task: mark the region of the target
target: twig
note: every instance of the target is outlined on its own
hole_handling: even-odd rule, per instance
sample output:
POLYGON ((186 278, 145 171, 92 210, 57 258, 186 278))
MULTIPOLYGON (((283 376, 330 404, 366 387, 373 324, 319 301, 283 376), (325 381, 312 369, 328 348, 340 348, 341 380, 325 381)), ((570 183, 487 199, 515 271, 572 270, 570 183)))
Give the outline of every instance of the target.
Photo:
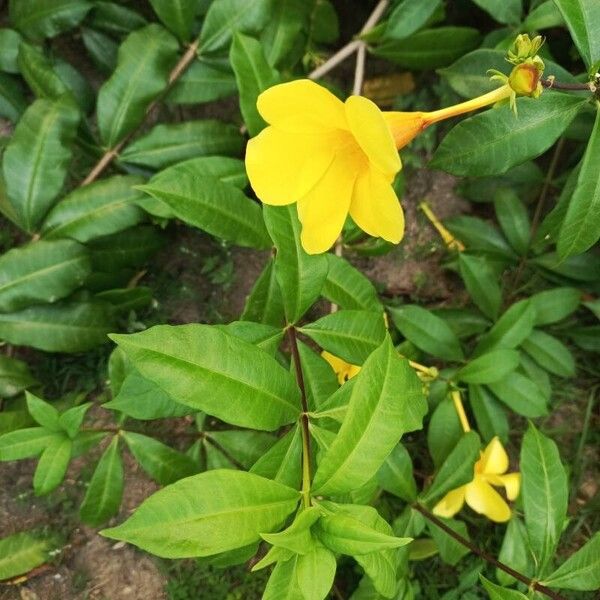
POLYGON ((582 91, 595 92, 595 87, 593 83, 563 83, 555 81, 552 77, 547 79, 542 79, 541 84, 543 87, 561 90, 578 91, 582 91))
POLYGON ((465 538, 448 526, 419 503, 414 503, 413 508, 422 514, 427 519, 446 533, 455 540, 486 561, 526 585, 530 588, 555 600, 566 600, 564 597, 536 581, 529 578, 500 561, 465 538))
POLYGON ((161 94, 148 106, 143 120, 139 125, 112 148, 106 151, 100 159, 81 183, 80 186, 84 186, 95 181, 117 156, 123 147, 140 129, 149 115, 164 97, 173 85, 185 71, 194 59, 199 45, 199 37, 191 44, 170 73, 167 85, 161 94))

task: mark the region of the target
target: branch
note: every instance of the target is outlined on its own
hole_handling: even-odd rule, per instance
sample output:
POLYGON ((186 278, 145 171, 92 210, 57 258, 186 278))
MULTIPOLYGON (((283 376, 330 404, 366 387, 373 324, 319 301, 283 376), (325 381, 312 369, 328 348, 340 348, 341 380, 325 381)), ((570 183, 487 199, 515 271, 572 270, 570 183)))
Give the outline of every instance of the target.
POLYGON ((425 507, 418 503, 414 503, 412 507, 423 515, 427 519, 469 550, 489 563, 526 585, 530 588, 554 600, 566 600, 564 597, 536 581, 529 578, 500 561, 468 540, 452 529, 434 515, 428 511, 425 507))
POLYGON ((595 88, 594 84, 590 83, 563 83, 555 81, 554 78, 550 77, 549 78, 541 80, 541 85, 546 88, 558 89, 559 90, 582 91, 595 92, 595 88))

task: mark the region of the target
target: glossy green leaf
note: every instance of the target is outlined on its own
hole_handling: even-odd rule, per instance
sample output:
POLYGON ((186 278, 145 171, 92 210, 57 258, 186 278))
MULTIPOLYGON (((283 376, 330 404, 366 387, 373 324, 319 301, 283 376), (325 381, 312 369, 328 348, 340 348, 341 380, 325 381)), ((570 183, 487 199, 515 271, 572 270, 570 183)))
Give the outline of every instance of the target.
POLYGON ((442 319, 431 312, 416 305, 405 305, 398 308, 390 309, 390 313, 396 326, 407 339, 420 349, 436 357, 451 361, 461 361, 464 356, 459 340, 449 326, 442 319))
POLYGON ((477 424, 477 428, 484 442, 488 442, 496 436, 504 443, 508 442, 509 429, 509 425, 505 409, 500 404, 487 388, 474 384, 469 384, 469 403, 477 424))
POLYGON ((516 25, 521 22, 522 6, 522 0, 473 0, 474 3, 487 12, 498 22, 504 24, 516 25))
POLYGON ((9 17, 12 24, 26 36, 39 40, 48 37, 53 37, 76 26, 81 22, 92 7, 91 3, 87 0, 9 0, 9 17))
POLYGON ((15 30, 7 28, 0 28, 0 70, 9 73, 19 73, 19 68, 17 63, 17 59, 19 51, 19 47, 22 39, 20 34, 15 30))
POLYGON ((205 62, 201 60, 195 60, 186 70, 173 86, 167 96, 167 101, 177 104, 200 104, 214 101, 234 95, 237 90, 236 80, 232 72, 205 62))
POLYGON ((459 176, 474 175, 479 176, 501 174, 516 165, 538 156, 548 149, 560 136, 587 100, 575 96, 553 92, 546 92, 537 99, 529 98, 521 98, 517 100, 518 117, 515 115, 508 105, 481 113, 464 120, 452 129, 439 146, 430 164, 431 168, 440 169, 459 176), (475 145, 472 140, 480 140, 475 145))
POLYGON ((119 448, 119 436, 115 435, 97 463, 79 511, 79 515, 82 521, 91 526, 98 526, 117 514, 121 503, 124 485, 124 472, 122 460, 119 448))
POLYGON ((560 377, 573 377, 575 374, 575 360, 569 349, 559 340, 551 335, 539 330, 534 330, 523 343, 522 348, 528 354, 542 367, 551 373, 560 377))
POLYGON ((49 352, 81 352, 107 342, 107 334, 115 329, 114 316, 110 306, 103 302, 68 302, 51 305, 37 305, 14 313, 0 314, 0 337, 11 344, 31 346, 49 352))
POLYGON ((515 251, 521 255, 525 254, 528 250, 530 237, 530 230, 531 226, 526 208, 516 193, 512 193, 505 190, 497 193, 494 200, 496 214, 501 227, 504 234, 515 251))
POLYGON ((79 113, 69 98, 63 98, 55 102, 41 99, 31 104, 19 122, 11 139, 4 153, 3 172, 8 198, 21 227, 30 232, 35 231, 54 201, 63 186, 72 154, 70 144, 74 137, 79 120, 79 113))
POLYGON ((192 324, 179 326, 160 325, 134 335, 116 335, 112 336, 143 376, 156 384, 173 397, 176 401, 215 416, 231 424, 265 430, 274 430, 282 425, 293 422, 299 415, 299 392, 292 375, 267 353, 250 344, 209 326, 192 324))
POLYGON ((401 444, 397 444, 380 468, 377 474, 378 483, 382 489, 399 497, 408 502, 412 502, 416 499, 417 493, 416 483, 413 474, 413 466, 411 458, 405 447, 401 444))
MULTIPOLYGON (((600 237, 600 182, 597 174, 600 167, 600 104, 598 108, 594 128, 590 137, 580 169, 575 189, 569 203, 558 237, 557 251, 562 258, 581 253, 589 249, 600 237)), ((598 23, 600 26, 600 8, 597 8, 598 23)))
POLYGON ((250 293, 247 297, 241 319, 281 327, 285 322, 285 316, 281 292, 275 275, 274 264, 274 260, 270 258, 262 272, 255 282, 250 293))
POLYGON ((31 373, 28 366, 24 361, 8 356, 0 355, 0 398, 9 398, 18 394, 22 391, 39 383, 31 373))
POLYGON ((149 133, 130 144, 120 153, 119 157, 122 162, 142 165, 157 169, 161 169, 182 161, 202 156, 220 155, 225 156, 236 156, 241 154, 243 147, 243 140, 237 127, 217 120, 197 120, 174 124, 158 124, 149 133))
POLYGON ((226 325, 217 325, 215 326, 235 337, 239 338, 264 350, 271 355, 275 356, 284 337, 284 330, 280 327, 273 327, 268 325, 244 321, 234 321, 226 325))
POLYGON ((600 57, 600 40, 597 34, 598 29, 600 26, 600 7, 595 0, 554 0, 564 19, 568 27, 574 42, 587 67, 592 66, 600 57))
POLYGON ((25 574, 46 562, 48 559, 49 541, 38 539, 28 532, 19 532, 4 538, 0 540, 0 581, 9 579, 19 575, 25 574))
POLYGON ((404 0, 397 4, 390 14, 384 32, 384 39, 403 39, 409 36, 425 25, 442 3, 441 0, 404 0))
POLYGON ((490 600, 527 600, 527 596, 517 590, 505 588, 493 583, 480 574, 479 576, 481 581, 489 596, 490 600))
POLYGON ((38 456, 56 437, 56 433, 48 430, 42 427, 31 427, 13 431, 0 435, 0 461, 11 461, 38 456))
POLYGON ((488 384, 489 389, 505 404, 513 411, 525 417, 534 418, 547 414, 547 409, 548 397, 542 388, 534 381, 530 378, 518 372, 512 372, 509 377, 488 384))
POLYGON ((542 574, 553 556, 563 529, 568 505, 568 481, 556 444, 530 424, 521 444, 520 468, 522 476, 522 498, 525 516, 525 522, 532 551, 537 560, 536 574, 542 574))
POLYGON ((495 275, 486 260, 479 256, 469 255, 462 253, 459 256, 459 268, 460 274, 473 301, 484 314, 493 319, 497 318, 500 308, 502 300, 502 294, 495 275))
POLYGON ((35 494, 38 496, 46 495, 58 487, 64 478, 71 457, 72 441, 66 435, 56 434, 56 437, 46 446, 41 455, 34 474, 33 483, 35 494))
POLYGON ((326 494, 338 494, 356 489, 367 482, 380 467, 395 446, 402 434, 420 428, 426 407, 420 382, 406 359, 400 358, 388 336, 380 347, 367 359, 355 380, 346 417, 335 440, 320 462, 313 481, 315 493, 326 494))
POLYGON ((279 74, 267 61, 262 45, 257 39, 235 32, 230 52, 230 61, 235 74, 239 93, 240 109, 250 136, 255 136, 267 125, 258 112, 257 101, 259 94, 279 81, 279 74))
POLYGON ((534 323, 538 326, 556 323, 564 319, 576 311, 581 301, 581 292, 575 288, 563 287, 558 287, 540 292, 531 296, 529 300, 535 310, 536 318, 534 323))
POLYGON ((337 378, 333 370, 327 361, 315 352, 307 345, 299 341, 298 346, 304 381, 308 401, 310 407, 318 410, 330 396, 337 391, 339 386, 337 378))
POLYGON ((473 384, 487 384, 500 381, 504 379, 516 369, 519 363, 519 355, 517 351, 510 349, 500 348, 483 354, 469 361, 464 367, 460 369, 456 375, 456 379, 463 382, 473 384))
POLYGON ((288 323, 296 323, 321 294, 328 271, 328 263, 325 255, 310 255, 305 252, 300 241, 300 226, 295 205, 278 207, 272 206, 263 206, 263 214, 266 226, 275 246, 277 251, 274 264, 275 274, 280 287, 286 316, 288 323))
POLYGON ((118 527, 104 530, 102 534, 113 539, 124 540, 152 553, 165 558, 178 558, 208 556, 245 546, 259 539, 260 534, 276 530, 297 505, 299 498, 298 491, 278 483, 250 473, 232 470, 216 470, 185 478, 159 491, 145 500, 129 519, 118 527))
MULTIPOLYGON (((497 559, 505 564, 511 565, 516 570, 524 575, 531 576, 533 572, 532 568, 533 562, 533 557, 529 548, 529 543, 527 539, 527 532, 523 522, 518 516, 513 515, 508 523, 497 559)), ((501 585, 509 585, 515 582, 515 578, 498 568, 496 568, 496 578, 501 585)))
POLYGON ((150 0, 151 5, 159 18, 164 24, 168 28, 183 42, 187 42, 189 40, 198 8, 198 4, 197 0, 150 0))
POLYGON ((170 68, 175 64, 178 45, 175 39, 165 30, 157 24, 152 24, 130 34, 119 48, 117 68, 109 79, 103 84, 98 93, 97 110, 98 126, 103 143, 107 146, 113 147, 141 123, 150 104, 166 87, 170 68))
POLYGON ((54 241, 38 241, 10 250, 0 258, 0 312, 16 311, 33 304, 47 302, 51 303, 68 295, 83 284, 91 270, 90 260, 87 250, 78 243, 68 240, 58 240, 54 241))
POLYGON ((132 9, 119 3, 115 2, 100 0, 96 0, 94 7, 90 13, 89 23, 91 27, 111 34, 115 36, 124 36, 137 29, 144 27, 147 23, 146 19, 139 13, 132 9))

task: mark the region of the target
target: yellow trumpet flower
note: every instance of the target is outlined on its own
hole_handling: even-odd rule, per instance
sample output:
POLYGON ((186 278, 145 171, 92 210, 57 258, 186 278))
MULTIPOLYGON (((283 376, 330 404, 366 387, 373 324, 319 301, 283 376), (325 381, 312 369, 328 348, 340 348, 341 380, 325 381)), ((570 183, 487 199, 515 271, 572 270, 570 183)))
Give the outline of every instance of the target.
POLYGON ((511 510, 506 502, 493 486, 504 487, 508 500, 515 500, 519 494, 521 477, 519 472, 507 473, 509 465, 508 456, 499 439, 495 436, 482 453, 474 468, 474 477, 471 482, 449 492, 433 509, 433 513, 441 517, 450 518, 460 511, 465 502, 476 512, 485 516, 495 522, 507 522, 511 516, 511 510))
POLYGON ((342 359, 326 351, 322 351, 321 355, 329 364, 331 366, 337 377, 339 384, 342 385, 361 371, 361 367, 359 366, 348 363, 342 359))

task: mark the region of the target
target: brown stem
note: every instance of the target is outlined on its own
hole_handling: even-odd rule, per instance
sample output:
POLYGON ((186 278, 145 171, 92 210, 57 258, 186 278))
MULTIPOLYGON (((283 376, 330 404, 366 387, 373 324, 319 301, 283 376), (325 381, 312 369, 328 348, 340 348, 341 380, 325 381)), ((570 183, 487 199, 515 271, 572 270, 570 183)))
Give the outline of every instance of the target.
POLYGON ((161 94, 147 108, 143 121, 139 125, 112 148, 106 151, 100 159, 81 183, 80 186, 85 186, 95 181, 117 156, 123 147, 139 130, 149 115, 164 97, 173 85, 185 71, 194 59, 199 45, 199 37, 191 44, 170 73, 167 85, 161 94))
POLYGON ((526 585, 530 588, 555 600, 566 600, 564 597, 536 581, 529 578, 500 561, 465 538, 448 526, 434 515, 422 505, 418 503, 413 503, 413 508, 422 514, 428 520, 441 529, 455 540, 486 561, 526 585))
POLYGON ((561 90, 580 91, 594 91, 592 84, 588 83, 561 83, 549 78, 550 79, 542 79, 541 83, 543 87, 561 90))

